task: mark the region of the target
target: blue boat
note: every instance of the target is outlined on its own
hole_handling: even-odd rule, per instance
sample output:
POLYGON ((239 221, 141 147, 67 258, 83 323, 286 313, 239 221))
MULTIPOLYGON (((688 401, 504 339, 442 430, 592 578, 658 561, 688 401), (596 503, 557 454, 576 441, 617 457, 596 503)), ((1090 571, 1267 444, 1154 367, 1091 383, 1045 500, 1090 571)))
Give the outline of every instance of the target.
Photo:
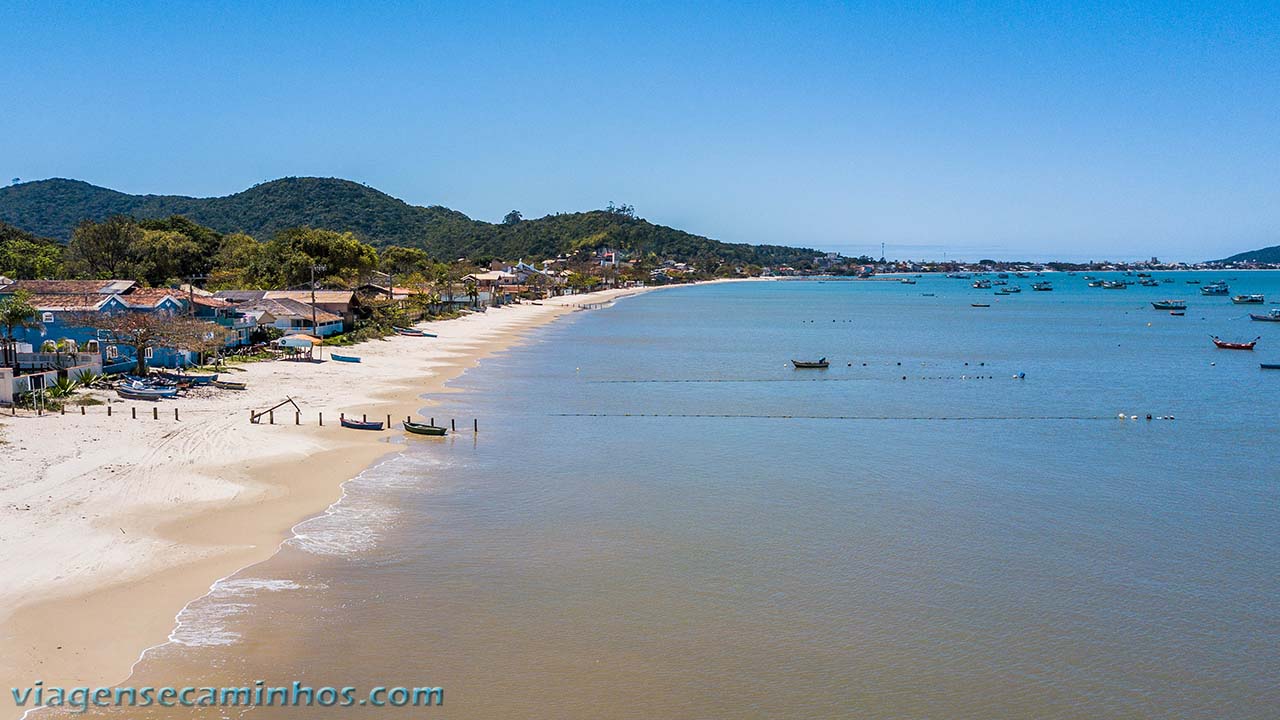
POLYGON ((384 425, 381 421, 371 421, 347 419, 345 416, 340 416, 340 424, 344 427, 352 429, 380 431, 384 425))
POLYGON ((395 333, 402 336, 435 338, 437 335, 420 330, 407 328, 393 327, 395 333))
POLYGON ((136 400, 157 400, 176 397, 178 391, 178 387, 162 387, 144 384, 136 383, 123 383, 116 388, 117 393, 121 398, 136 400))
POLYGON ((1224 296, 1230 294, 1229 286, 1223 281, 1218 281, 1201 287, 1200 291, 1202 295, 1211 296, 1224 296))
POLYGON ((340 355, 336 353, 331 353, 330 357, 334 360, 339 362, 356 363, 360 363, 361 361, 360 357, 356 356, 350 356, 340 355))

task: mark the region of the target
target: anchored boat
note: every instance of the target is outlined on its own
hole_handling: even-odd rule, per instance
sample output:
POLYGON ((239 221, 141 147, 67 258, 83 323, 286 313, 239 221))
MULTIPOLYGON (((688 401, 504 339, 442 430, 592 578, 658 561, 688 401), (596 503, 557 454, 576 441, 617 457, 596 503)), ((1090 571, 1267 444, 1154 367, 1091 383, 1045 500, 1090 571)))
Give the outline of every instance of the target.
POLYGON ((1230 342, 1224 341, 1216 336, 1211 336, 1216 347, 1221 349, 1240 350, 1253 350, 1260 337, 1248 342, 1230 342))
POLYGON ((1274 322, 1280 322, 1280 308, 1272 308, 1267 314, 1262 315, 1250 313, 1250 318, 1255 321, 1274 322))
POLYGON ((330 356, 333 360, 340 362, 355 363, 361 363, 361 358, 357 356, 348 356, 331 353, 330 356))
POLYGON ((796 369, 825 369, 829 367, 829 363, 825 357, 824 357, 817 361, 806 361, 792 360, 793 364, 796 369))
POLYGON ((1161 300, 1159 301, 1154 301, 1151 303, 1154 309, 1161 310, 1185 310, 1187 306, 1185 301, 1179 300, 1161 300))
POLYGON ((340 422, 343 427, 360 430, 381 430, 383 426, 382 421, 353 420, 345 418, 345 416, 340 416, 340 422))
POLYGON ((403 424, 404 429, 408 432, 415 434, 431 436, 442 436, 446 435, 447 431, 446 427, 436 426, 431 424, 419 423, 406 420, 403 424))
POLYGON ((1248 295, 1239 295, 1231 297, 1234 304, 1261 304, 1265 302, 1265 296, 1262 294, 1250 294, 1248 295))

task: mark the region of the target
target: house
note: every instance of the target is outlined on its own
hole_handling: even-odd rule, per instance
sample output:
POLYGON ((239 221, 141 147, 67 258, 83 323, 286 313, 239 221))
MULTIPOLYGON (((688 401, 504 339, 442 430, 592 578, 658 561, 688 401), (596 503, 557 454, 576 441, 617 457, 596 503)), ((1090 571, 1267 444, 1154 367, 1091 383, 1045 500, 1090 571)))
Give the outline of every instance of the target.
POLYGON ((255 326, 264 327, 272 327, 287 335, 303 333, 323 338, 339 334, 344 331, 344 320, 340 315, 321 309, 318 304, 314 306, 287 298, 277 299, 268 299, 264 298, 237 303, 233 306, 237 312, 252 320, 255 326))
MULTIPOLYGON (((29 354, 28 362, 39 364, 47 359, 42 351, 50 345, 60 345, 76 353, 83 352, 100 354, 103 370, 109 372, 117 371, 136 361, 132 347, 106 342, 106 336, 95 328, 79 322, 86 313, 152 312, 185 313, 188 309, 186 300, 178 291, 160 288, 139 288, 133 280, 19 280, 0 289, 0 296, 23 290, 31 294, 30 302, 37 312, 35 327, 14 329, 21 364, 23 352, 29 354)), ((184 366, 194 361, 193 354, 182 350, 167 348, 150 348, 148 361, 152 365, 166 367, 184 366)))
POLYGON ((350 290, 313 290, 245 291, 236 290, 214 292, 214 297, 225 299, 237 305, 250 301, 273 300, 291 300, 308 306, 313 302, 318 309, 341 317, 344 332, 353 328, 359 303, 356 293, 350 290))

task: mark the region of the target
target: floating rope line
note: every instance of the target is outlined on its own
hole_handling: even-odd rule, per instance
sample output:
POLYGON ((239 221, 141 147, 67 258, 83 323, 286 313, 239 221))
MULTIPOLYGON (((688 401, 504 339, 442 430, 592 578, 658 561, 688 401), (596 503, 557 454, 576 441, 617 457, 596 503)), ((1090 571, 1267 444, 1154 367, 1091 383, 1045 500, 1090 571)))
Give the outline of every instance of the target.
MULTIPOLYGON (((884 380, 896 380, 900 382, 908 377, 889 377, 823 378, 770 379, 766 378, 744 379, 625 379, 591 380, 585 382, 592 384, 694 384, 717 383, 763 383, 838 382, 870 382, 884 380)), ((924 376, 909 379, 930 380, 972 380, 995 379, 995 375, 966 375, 964 376, 924 376)))
POLYGON ((602 417, 606 418, 621 417, 690 418, 751 419, 798 419, 821 420, 901 421, 1082 421, 1117 420, 1116 416, 909 416, 861 416, 742 414, 690 413, 549 413, 550 417, 602 417))

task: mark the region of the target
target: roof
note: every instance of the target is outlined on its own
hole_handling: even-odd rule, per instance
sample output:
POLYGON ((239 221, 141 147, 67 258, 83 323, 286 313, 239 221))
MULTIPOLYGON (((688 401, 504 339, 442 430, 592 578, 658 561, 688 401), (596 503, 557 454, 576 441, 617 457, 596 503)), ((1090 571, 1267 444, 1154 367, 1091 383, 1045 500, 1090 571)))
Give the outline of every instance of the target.
POLYGON ((137 282, 130 280, 18 280, 6 288, 6 292, 22 289, 37 295, 67 294, 78 295, 96 294, 109 295, 126 293, 135 288, 137 282))
MULTIPOLYGON (((245 302, 236 307, 240 310, 249 314, 258 311, 266 312, 277 318, 292 318, 311 319, 313 315, 313 309, 312 305, 285 298, 287 299, 264 299, 245 302)), ((342 317, 338 315, 315 307, 314 316, 317 323, 328 323, 342 321, 342 317)))
MULTIPOLYGON (((350 304, 354 298, 354 291, 348 290, 315 290, 314 295, 314 303, 319 304, 350 304)), ((308 303, 312 302, 313 290, 286 290, 284 291, 265 291, 263 298, 272 300, 287 299, 308 303)))
POLYGON ((157 306, 167 298, 181 304, 185 303, 186 298, 178 291, 165 288, 138 288, 120 296, 121 301, 130 307, 137 308, 148 308, 157 306))
POLYGON ((233 302, 242 302, 254 300, 262 300, 265 296, 267 291, 251 290, 223 290, 214 293, 214 297, 224 299, 233 302))
POLYGON ((197 294, 190 297, 189 299, 194 305, 218 308, 229 307, 233 304, 226 299, 197 294))
POLYGON ((94 293, 87 294, 33 294, 30 300, 30 304, 39 311, 88 311, 95 310, 111 298, 94 293))
POLYGON ((480 273, 476 273, 466 276, 478 282, 499 282, 505 280, 510 280, 515 278, 514 274, 496 270, 480 273))

